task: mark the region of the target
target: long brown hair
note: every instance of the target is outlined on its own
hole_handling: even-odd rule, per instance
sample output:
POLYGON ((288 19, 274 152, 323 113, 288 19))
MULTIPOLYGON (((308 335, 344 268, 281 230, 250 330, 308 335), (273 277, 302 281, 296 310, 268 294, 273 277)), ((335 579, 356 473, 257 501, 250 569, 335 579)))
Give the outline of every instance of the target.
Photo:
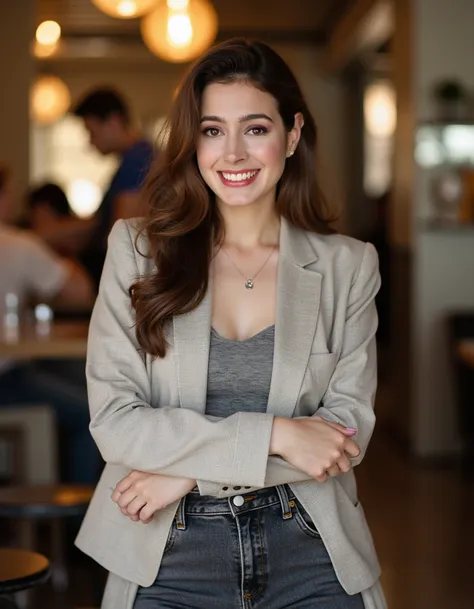
POLYGON ((212 192, 201 177, 196 161, 196 140, 199 133, 202 94, 206 86, 213 82, 230 83, 243 80, 272 95, 277 102, 281 117, 288 132, 292 131, 296 113, 302 113, 305 122, 295 154, 288 159, 277 189, 277 212, 295 226, 307 231, 326 233, 333 232, 329 224, 335 219, 329 217, 326 204, 315 177, 317 132, 316 127, 298 84, 290 69, 280 56, 264 43, 234 38, 213 47, 190 68, 179 87, 167 126, 169 137, 167 144, 150 173, 144 191, 147 213, 142 229, 148 239, 150 256, 156 264, 156 272, 135 282, 130 289, 131 301, 136 313, 136 327, 137 339, 144 351, 155 356, 164 357, 167 347, 165 330, 172 317, 190 312, 201 302, 208 288, 210 263, 215 246, 223 241, 224 229, 212 192))

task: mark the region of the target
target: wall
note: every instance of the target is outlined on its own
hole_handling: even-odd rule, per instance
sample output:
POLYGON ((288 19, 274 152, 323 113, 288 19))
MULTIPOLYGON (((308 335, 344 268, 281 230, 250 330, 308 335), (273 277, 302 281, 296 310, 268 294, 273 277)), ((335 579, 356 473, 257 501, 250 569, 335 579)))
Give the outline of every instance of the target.
POLYGON ((29 170, 29 89, 34 70, 34 63, 29 54, 30 43, 34 29, 34 0, 22 0, 22 2, 0 2, 0 72, 1 94, 0 131, 0 162, 5 162, 12 167, 16 191, 20 193, 25 189, 28 182, 29 170))
MULTIPOLYGON (((474 309, 474 228, 457 231, 434 231, 416 222, 419 213, 430 204, 425 172, 416 169, 413 215, 413 299, 412 308, 413 362, 412 367, 413 391, 412 427, 414 450, 421 457, 435 457, 455 453, 459 448, 457 425, 445 327, 446 317, 450 311, 465 308, 474 309)), ((430 89, 436 81, 445 77, 459 78, 474 92, 474 72, 472 68, 474 53, 474 38, 471 33, 474 20, 474 2, 470 0, 414 0, 414 90, 415 114, 418 121, 434 118, 430 89)))

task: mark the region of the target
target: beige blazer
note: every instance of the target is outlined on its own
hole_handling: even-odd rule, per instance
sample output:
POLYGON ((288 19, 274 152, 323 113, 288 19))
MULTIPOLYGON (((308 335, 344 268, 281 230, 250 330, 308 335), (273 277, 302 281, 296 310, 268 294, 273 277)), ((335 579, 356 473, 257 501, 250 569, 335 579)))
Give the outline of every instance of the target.
MULTIPOLYGON (((88 349, 87 372, 91 419, 90 431, 107 463, 75 544, 112 573, 102 607, 109 609, 131 608, 137 586, 149 586, 155 581, 177 504, 164 508, 148 526, 125 518, 109 497, 116 483, 132 469, 197 479, 201 494, 225 497, 239 493, 222 487, 249 486, 253 489, 287 483, 312 517, 327 548, 342 586, 350 595, 376 586, 380 571, 373 543, 357 494, 353 471, 320 484, 278 458, 268 456, 273 417, 320 416, 358 429, 356 440, 362 450, 354 465, 362 460, 375 425, 373 406, 376 387, 376 349, 374 337, 378 321, 374 301, 380 283, 377 256, 374 247, 341 235, 327 236, 304 232, 283 221, 281 226, 274 361, 267 413, 237 413, 223 420, 205 416, 211 313, 210 293, 193 312, 174 318, 168 336, 170 347, 165 358, 155 360, 141 352, 136 339, 128 289, 137 276, 153 271, 152 263, 137 252, 134 246, 136 232, 133 221, 120 221, 113 227, 98 297, 91 320, 88 349)), ((138 248, 146 252, 147 244, 143 237, 138 248)), ((381 601, 373 605, 378 609, 383 606, 381 601)))

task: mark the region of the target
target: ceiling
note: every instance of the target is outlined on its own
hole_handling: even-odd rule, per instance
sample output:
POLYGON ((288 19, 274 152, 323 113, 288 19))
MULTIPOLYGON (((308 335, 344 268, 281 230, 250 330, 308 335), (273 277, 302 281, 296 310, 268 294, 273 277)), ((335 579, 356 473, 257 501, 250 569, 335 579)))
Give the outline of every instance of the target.
MULTIPOLYGON (((275 42, 282 41, 309 42, 324 45, 337 22, 354 0, 212 0, 218 14, 220 28, 219 35, 220 39, 236 35, 248 35, 275 42)), ((90 0, 37 0, 37 22, 52 18, 61 24, 64 37, 77 38, 95 36, 118 38, 139 38, 139 20, 122 20, 109 17, 96 8, 90 0)))

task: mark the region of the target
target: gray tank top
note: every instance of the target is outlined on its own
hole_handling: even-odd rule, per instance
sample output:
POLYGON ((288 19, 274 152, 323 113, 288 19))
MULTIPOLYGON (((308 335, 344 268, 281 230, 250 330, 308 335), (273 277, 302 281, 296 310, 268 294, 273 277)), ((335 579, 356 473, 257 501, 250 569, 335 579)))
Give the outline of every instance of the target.
POLYGON ((273 357, 275 325, 265 329, 251 338, 244 341, 231 340, 220 336, 215 330, 211 328, 211 337, 208 376, 206 414, 225 418, 237 412, 243 411, 250 412, 266 412, 273 366, 273 357))

